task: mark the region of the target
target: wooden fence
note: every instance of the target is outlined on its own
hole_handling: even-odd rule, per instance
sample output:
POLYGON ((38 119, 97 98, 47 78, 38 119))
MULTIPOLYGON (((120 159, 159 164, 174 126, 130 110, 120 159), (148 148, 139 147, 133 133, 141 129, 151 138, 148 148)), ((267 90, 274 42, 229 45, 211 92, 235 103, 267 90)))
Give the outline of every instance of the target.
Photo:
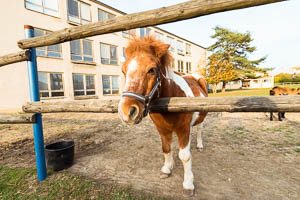
POLYGON ((3 66, 11 64, 20 62, 29 60, 30 55, 30 51, 28 50, 24 50, 16 53, 13 53, 0 57, 0 67, 3 66))
MULTIPOLYGON (((150 107, 151 112, 195 112, 199 111, 214 112, 283 112, 300 112, 300 96, 261 96, 257 97, 253 96, 251 97, 210 97, 206 98, 196 97, 193 98, 189 97, 183 97, 161 98, 154 101, 150 107)), ((75 101, 62 101, 30 102, 23 106, 23 111, 27 113, 45 113, 68 112, 83 112, 106 113, 113 113, 117 112, 118 106, 118 100, 83 100, 79 101, 73 100, 75 101)))
MULTIPOLYGON (((18 46, 23 49, 27 49, 36 47, 47 46, 73 40, 99 35, 120 31, 129 30, 135 28, 145 27, 179 21, 216 13, 221 12, 245 8, 278 2, 287 1, 285 0, 193 0, 187 2, 152 10, 136 13, 120 16, 101 22, 97 22, 65 29, 53 32, 47 35, 18 41, 18 46)), ((18 55, 21 53, 15 53, 0 57, 0 66, 11 64, 16 62, 25 61, 27 57, 21 55, 22 59, 6 59, 6 57, 16 57, 14 55, 18 55)))
MULTIPOLYGON (((18 46, 23 49, 31 49, 15 53, 0 57, 0 67, 6 65, 27 60, 28 67, 31 98, 32 101, 38 101, 35 103, 29 103, 23 107, 24 111, 38 114, 20 115, 14 116, 6 114, 0 115, 0 123, 33 123, 34 144, 36 157, 37 175, 39 181, 43 181, 47 176, 47 172, 44 148, 44 142, 42 120, 42 116, 38 112, 65 112, 70 111, 74 112, 91 111, 95 111, 116 112, 117 108, 117 102, 111 101, 111 105, 107 103, 100 106, 98 101, 92 105, 79 101, 74 104, 62 101, 55 104, 39 102, 38 75, 36 60, 35 47, 47 46, 69 41, 103 34, 156 25, 173 22, 225 11, 250 7, 283 1, 285 0, 193 0, 187 2, 167 7, 117 17, 104 21, 68 28, 58 31, 53 32, 45 36, 34 37, 33 28, 28 25, 24 27, 27 39, 22 40, 18 42, 18 46)), ((283 98, 271 97, 242 97, 238 98, 181 98, 159 99, 150 107, 153 112, 181 112, 204 111, 249 112, 284 111, 295 112, 300 110, 300 99, 295 97, 287 97, 283 98)))

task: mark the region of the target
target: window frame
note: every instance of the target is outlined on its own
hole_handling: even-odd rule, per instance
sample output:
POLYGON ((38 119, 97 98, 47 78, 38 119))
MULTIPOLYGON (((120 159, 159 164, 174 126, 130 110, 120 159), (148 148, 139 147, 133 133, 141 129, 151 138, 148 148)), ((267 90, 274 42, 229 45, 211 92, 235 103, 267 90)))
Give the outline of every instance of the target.
POLYGON ((190 61, 186 61, 186 73, 189 74, 192 72, 191 62, 190 61))
MULTIPOLYGON (((71 44, 72 41, 70 41, 70 58, 72 62, 78 62, 89 63, 93 63, 91 64, 95 63, 94 56, 93 44, 93 40, 87 39, 78 39, 80 42, 80 52, 81 60, 76 60, 72 59, 72 55, 75 55, 80 56, 77 54, 72 53, 72 49, 71 44), (89 57, 90 55, 86 55, 84 54, 83 43, 84 40, 88 40, 87 41, 91 42, 91 46, 92 56, 91 55, 92 60, 93 61, 88 61, 84 60, 84 57, 89 57)), ((77 40, 72 40, 75 41, 77 40)))
POLYGON ((120 58, 122 58, 120 60, 121 64, 124 64, 126 60, 126 47, 122 47, 121 54, 122 54, 120 58))
POLYGON ((55 0, 57 1, 57 11, 50 8, 45 8, 52 11, 57 12, 57 15, 52 15, 48 13, 45 13, 44 1, 48 1, 46 0, 42 0, 42 5, 40 5, 30 2, 27 1, 29 0, 24 0, 24 8, 31 11, 36 12, 49 16, 57 18, 60 18, 60 9, 59 0, 55 0), (28 8, 27 9, 26 3, 36 6, 41 7, 43 11, 42 12, 40 11, 28 8))
POLYGON ((116 96, 120 95, 120 76, 118 75, 110 75, 102 74, 102 95, 105 96, 116 96), (110 85, 109 83, 110 88, 109 89, 110 93, 108 94, 104 94, 104 90, 103 77, 105 76, 109 77, 110 85), (117 94, 113 94, 113 90, 117 90, 115 89, 113 89, 112 86, 113 84, 112 83, 113 77, 117 77, 118 81, 118 92, 117 94))
POLYGON ((71 15, 72 18, 77 18, 79 21, 80 22, 78 22, 74 20, 70 19, 69 6, 68 0, 66 1, 67 7, 67 19, 69 23, 80 25, 87 24, 92 22, 92 15, 91 4, 89 4, 83 1, 78 0, 74 0, 72 1, 77 1, 78 3, 78 15, 79 15, 78 18, 77 17, 77 16, 75 16, 71 15), (88 22, 86 19, 82 19, 81 10, 81 4, 85 4, 89 6, 89 11, 90 19, 88 22), (84 23, 82 22, 85 21, 84 23))
POLYGON ((118 66, 119 64, 118 48, 118 46, 116 45, 106 43, 100 42, 100 63, 104 65, 111 65, 118 66), (116 48, 116 64, 111 62, 112 58, 111 60, 111 56, 109 59, 109 63, 103 63, 102 60, 101 49, 101 45, 108 45, 109 47, 109 52, 111 52, 111 48, 112 46, 116 48))
POLYGON ((170 45, 170 49, 169 47, 170 51, 175 52, 176 47, 175 49, 174 44, 176 40, 175 39, 175 38, 172 37, 167 35, 166 39, 166 43, 170 45))
POLYGON ((122 37, 129 39, 134 37, 135 35, 136 37, 136 29, 129 29, 131 30, 122 31, 122 37))
MULTIPOLYGON (((64 81, 64 77, 63 72, 52 72, 42 71, 38 71, 38 73, 45 73, 47 77, 47 84, 48 90, 39 90, 39 94, 41 99, 59 98, 65 98, 65 92, 64 81), (52 90, 51 87, 51 81, 50 74, 60 74, 62 78, 62 90, 52 90), (64 95, 62 96, 54 96, 53 98, 52 93, 53 92, 63 92, 64 95), (42 97, 41 93, 45 93, 48 92, 49 96, 47 97, 42 97)), ((39 80, 38 81, 39 83, 39 80)))
POLYGON ((118 15, 112 14, 112 13, 107 11, 100 8, 98 8, 97 11, 98 17, 98 21, 103 21, 111 19, 117 16, 118 15), (108 16, 110 15, 114 16, 110 18, 108 17, 108 18, 104 20, 100 20, 99 17, 99 11, 100 11, 104 12, 108 14, 108 16))
POLYGON ((192 55, 191 52, 192 45, 188 43, 186 43, 186 55, 191 56, 192 55), (190 48, 188 48, 188 47, 189 47, 190 48), (189 52, 188 50, 189 49, 189 52))
POLYGON ((139 33, 141 38, 145 38, 144 37, 150 36, 152 30, 150 29, 152 28, 147 27, 143 27, 142 29, 141 27, 139 33), (143 36, 141 33, 143 29, 143 36))
POLYGON ((72 73, 73 89, 73 93, 74 97, 93 97, 97 95, 96 86, 96 76, 95 74, 91 74, 77 73, 72 73), (84 88, 83 90, 75 90, 74 83, 74 75, 79 75, 83 76, 83 84, 84 88), (86 75, 87 76, 93 76, 94 78, 94 89, 87 89, 86 75), (84 95, 75 95, 75 93, 76 91, 80 92, 84 92, 84 95), (95 93, 93 94, 87 94, 87 92, 91 92, 92 91, 95 93))
POLYGON ((184 73, 184 61, 182 60, 177 60, 177 66, 178 64, 177 69, 177 71, 180 72, 184 73))
MULTIPOLYGON (((59 52, 58 51, 54 51, 48 50, 49 47, 54 46, 54 45, 47 46, 39 47, 36 48, 36 53, 37 57, 56 58, 54 59, 63 59, 62 54, 63 56, 62 49, 62 44, 54 44, 57 45, 58 45, 60 50, 59 52), (49 56, 48 54, 50 52, 52 52, 56 53, 60 53, 60 54, 59 58, 58 56, 49 56), (38 55, 38 51, 44 51, 45 53, 45 55, 38 55), (43 49, 44 48, 46 49, 43 49), (41 50, 42 49, 44 50, 41 50)), ((43 32, 43 36, 48 34, 49 33, 54 32, 52 31, 51 31, 44 29, 36 27, 34 27, 34 31, 37 30, 41 31, 43 32)), ((35 36, 36 38, 36 35, 34 35, 35 36)), ((35 32, 33 33, 35 34, 35 32)))
POLYGON ((184 45, 183 41, 179 40, 177 40, 177 53, 180 55, 185 55, 184 52, 184 45), (182 44, 182 49, 179 49, 179 44, 182 44))

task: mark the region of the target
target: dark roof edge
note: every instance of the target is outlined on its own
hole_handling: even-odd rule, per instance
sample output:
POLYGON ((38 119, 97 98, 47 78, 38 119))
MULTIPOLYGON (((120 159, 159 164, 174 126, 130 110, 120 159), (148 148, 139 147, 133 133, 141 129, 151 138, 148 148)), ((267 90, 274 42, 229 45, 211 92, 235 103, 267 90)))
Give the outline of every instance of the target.
MULTIPOLYGON (((200 45, 196 43, 182 37, 170 32, 158 27, 154 26, 153 27, 157 29, 165 32, 173 36, 177 37, 190 43, 204 49, 208 49, 207 48, 200 45)), ((107 8, 119 13, 124 15, 129 14, 122 11, 108 5, 99 1, 95 0, 89 0, 100 5, 107 8)))

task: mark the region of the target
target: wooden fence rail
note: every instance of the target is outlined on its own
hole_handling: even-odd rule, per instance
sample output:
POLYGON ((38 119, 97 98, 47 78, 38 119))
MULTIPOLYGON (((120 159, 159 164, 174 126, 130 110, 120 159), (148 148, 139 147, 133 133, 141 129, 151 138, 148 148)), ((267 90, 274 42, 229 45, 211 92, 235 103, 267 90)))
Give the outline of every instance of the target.
POLYGON ((35 47, 46 46, 83 38, 104 34, 138 28, 162 24, 184 20, 220 12, 245 8, 267 4, 272 3, 286 1, 284 0, 194 0, 170 6, 152 10, 120 16, 101 22, 101 21, 84 25, 68 28, 53 32, 47 35, 33 38, 20 40, 17 45, 23 49, 35 47))
MULTIPOLYGON (((165 98, 159 99, 153 102, 150 109, 153 112, 193 112, 197 111, 218 112, 271 112, 269 111, 278 112, 278 111, 285 112, 300 112, 300 96, 279 96, 271 97, 268 96, 264 97, 220 97, 198 98, 189 98, 183 97, 165 98)), ((84 112, 107 113, 113 113, 117 112, 118 104, 118 100, 83 100, 81 101, 72 101, 48 102, 30 102, 23 106, 23 111, 29 113, 45 113, 68 112, 84 112)))
POLYGON ((15 53, 5 55, 0 57, 0 67, 11 64, 20 62, 29 60, 30 55, 30 51, 28 50, 25 50, 15 53))
POLYGON ((34 123, 35 121, 35 114, 3 114, 0 113, 0 124, 25 124, 34 123))

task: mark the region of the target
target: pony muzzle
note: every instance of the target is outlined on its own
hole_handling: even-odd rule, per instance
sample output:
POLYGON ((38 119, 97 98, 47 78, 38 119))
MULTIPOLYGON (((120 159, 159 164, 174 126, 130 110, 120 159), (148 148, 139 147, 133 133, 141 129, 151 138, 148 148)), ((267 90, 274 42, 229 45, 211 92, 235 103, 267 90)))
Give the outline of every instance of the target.
POLYGON ((143 113, 139 106, 137 104, 129 102, 123 99, 122 98, 119 104, 119 108, 118 110, 119 116, 123 122, 124 122, 127 124, 137 124, 141 121, 143 117, 142 113, 143 113))

